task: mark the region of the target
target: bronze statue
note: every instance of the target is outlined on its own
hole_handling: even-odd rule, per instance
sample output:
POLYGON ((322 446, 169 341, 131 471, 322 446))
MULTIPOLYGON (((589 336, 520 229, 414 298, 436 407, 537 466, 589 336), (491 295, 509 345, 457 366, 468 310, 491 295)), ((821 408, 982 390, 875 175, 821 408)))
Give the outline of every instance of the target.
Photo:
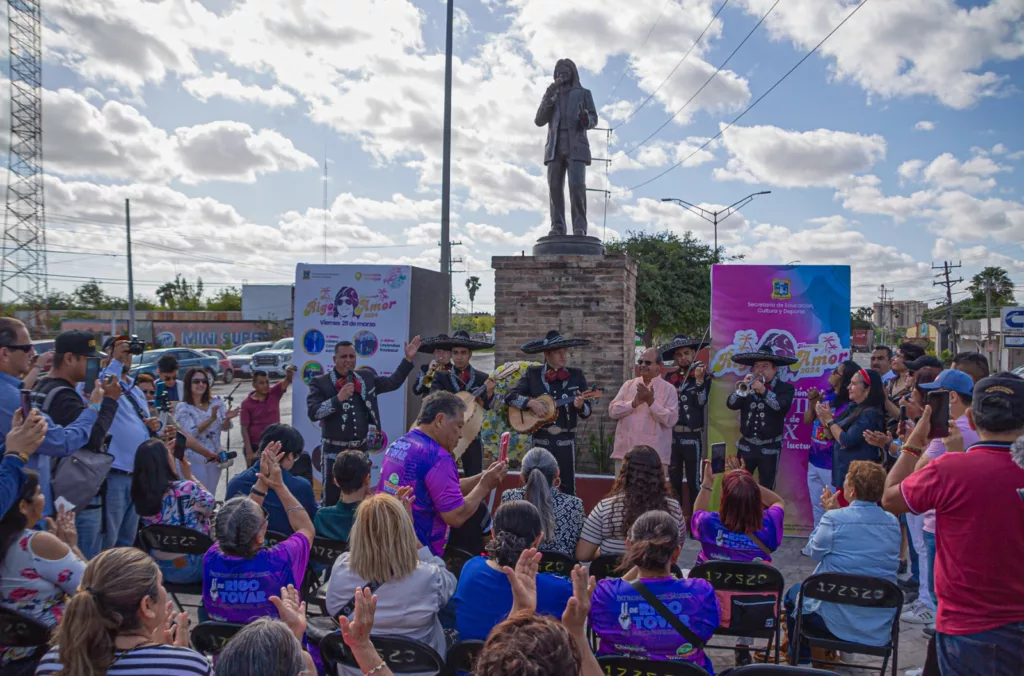
POLYGON ((564 198, 565 177, 568 172, 573 236, 587 236, 587 217, 586 168, 591 162, 591 154, 586 132, 597 125, 598 118, 591 92, 581 86, 577 68, 571 59, 561 59, 556 64, 553 83, 548 87, 535 118, 536 126, 549 125, 544 160, 546 166, 550 198, 551 224, 550 236, 567 235, 564 198))

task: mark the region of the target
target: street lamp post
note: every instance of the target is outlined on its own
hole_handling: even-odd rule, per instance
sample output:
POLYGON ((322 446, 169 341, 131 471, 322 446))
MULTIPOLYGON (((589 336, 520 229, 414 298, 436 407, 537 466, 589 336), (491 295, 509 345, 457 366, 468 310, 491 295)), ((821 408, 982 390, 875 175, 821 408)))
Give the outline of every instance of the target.
POLYGON ((441 231, 441 273, 447 276, 447 302, 448 331, 451 327, 451 306, 452 292, 451 269, 450 215, 451 169, 452 81, 454 0, 447 0, 446 53, 445 70, 443 124, 441 231))
POLYGON ((710 211, 678 198, 663 198, 661 202, 672 202, 676 203, 706 220, 714 224, 714 242, 715 260, 718 261, 718 251, 717 228, 719 223, 724 220, 757 197, 763 195, 768 195, 772 191, 761 191, 747 196, 729 206, 724 209, 716 211, 710 211))

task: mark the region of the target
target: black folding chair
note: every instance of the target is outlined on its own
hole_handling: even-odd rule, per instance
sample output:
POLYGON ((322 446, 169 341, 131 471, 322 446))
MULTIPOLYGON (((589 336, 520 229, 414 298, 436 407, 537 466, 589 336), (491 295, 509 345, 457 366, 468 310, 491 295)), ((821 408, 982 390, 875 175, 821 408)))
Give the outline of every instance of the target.
MULTIPOLYGON (((719 626, 715 631, 715 635, 761 638, 768 641, 765 651, 766 656, 770 654, 774 643, 776 665, 780 660, 781 628, 781 605, 785 587, 784 577, 778 569, 762 563, 725 561, 708 561, 693 568, 688 575, 690 579, 699 578, 708 580, 716 591, 730 592, 730 626, 719 626)), ((705 647, 737 651, 749 649, 747 647, 709 645, 705 647)))
POLYGON ((477 556, 463 549, 448 547, 444 552, 443 559, 448 570, 458 579, 465 563, 477 556))
POLYGON ((308 604, 316 605, 326 614, 326 600, 325 593, 335 560, 348 550, 348 543, 321 537, 315 537, 312 544, 307 573, 303 583, 302 596, 308 604))
POLYGON ((688 662, 646 660, 619 656, 605 656, 597 659, 604 673, 613 676, 631 676, 636 673, 645 676, 708 676, 708 672, 698 665, 688 662))
MULTIPOLYGON (((215 544, 207 534, 181 526, 161 525, 150 525, 139 530, 136 541, 136 547, 146 552, 158 551, 179 556, 202 556, 215 544)), ((171 596, 180 610, 185 609, 178 597, 178 593, 200 596, 200 602, 193 607, 200 607, 203 590, 202 580, 192 583, 171 583, 164 580, 164 587, 171 596)))
POLYGON ((745 666, 729 668, 721 672, 718 676, 832 676, 834 672, 805 667, 769 664, 754 664, 745 666))
MULTIPOLYGON (((445 673, 445 663, 435 650, 424 643, 401 637, 385 635, 374 635, 370 638, 375 648, 393 673, 445 673)), ((352 653, 344 643, 340 632, 334 632, 323 638, 319 645, 322 659, 327 673, 335 673, 338 666, 342 665, 358 669, 358 665, 352 653)))
POLYGON ((446 660, 446 664, 450 674, 454 674, 460 672, 471 674, 476 660, 483 647, 485 642, 480 640, 464 640, 458 642, 449 649, 446 660))
MULTIPOLYGON (((589 571, 589 575, 594 577, 598 580, 610 578, 620 578, 628 571, 619 570, 623 557, 620 555, 602 555, 593 560, 590 564, 589 571)), ((684 577, 681 569, 674 562, 671 566, 671 571, 672 575, 680 579, 684 577)))
MULTIPOLYGON (((799 655, 800 644, 805 640, 810 646, 839 651, 870 655, 883 658, 880 674, 884 676, 891 655, 891 675, 896 676, 898 668, 899 620, 903 604, 903 592, 895 583, 876 577, 860 575, 832 573, 821 573, 807 578, 800 587, 794 636, 790 638, 792 655, 799 655), (892 626, 888 644, 881 646, 873 646, 842 640, 831 633, 803 624, 803 604, 806 597, 824 602, 883 610, 889 609, 894 612, 892 626)), ((878 665, 862 665, 847 663, 818 661, 822 664, 873 670, 878 665)))
POLYGON ((4 667, 4 674, 31 676, 34 672, 39 661, 46 652, 51 633, 50 628, 38 621, 23 615, 11 609, 0 607, 0 645, 13 648, 37 648, 30 656, 19 660, 10 662, 4 667))
POLYGON ((244 624, 214 621, 207 621, 197 624, 191 631, 191 645, 197 652, 209 656, 215 656, 221 652, 230 639, 245 626, 244 624))
POLYGON ((569 577, 573 569, 578 562, 573 558, 559 552, 541 552, 541 559, 538 570, 539 573, 546 573, 569 577))
POLYGON ((273 531, 267 530, 265 534, 264 548, 270 548, 287 539, 291 535, 273 531))

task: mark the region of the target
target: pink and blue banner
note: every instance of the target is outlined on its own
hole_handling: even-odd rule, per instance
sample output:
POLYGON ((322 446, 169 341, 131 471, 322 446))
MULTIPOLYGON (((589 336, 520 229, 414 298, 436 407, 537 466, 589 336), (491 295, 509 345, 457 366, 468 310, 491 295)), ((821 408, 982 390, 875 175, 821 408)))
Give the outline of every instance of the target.
POLYGON ((709 409, 709 443, 726 441, 732 456, 739 437, 739 413, 726 408, 726 399, 750 369, 730 360, 733 354, 755 351, 764 344, 770 344, 776 352, 796 357, 799 362, 779 370, 780 377, 796 387, 796 396, 786 420, 782 451, 775 490, 786 502, 786 535, 806 535, 813 527, 811 500, 821 496, 810 496, 807 484, 808 455, 810 448, 811 425, 802 422, 808 404, 807 393, 810 388, 827 389, 828 375, 837 365, 851 356, 850 335, 851 276, 849 266, 714 265, 712 272, 712 296, 711 323, 713 384, 709 409))

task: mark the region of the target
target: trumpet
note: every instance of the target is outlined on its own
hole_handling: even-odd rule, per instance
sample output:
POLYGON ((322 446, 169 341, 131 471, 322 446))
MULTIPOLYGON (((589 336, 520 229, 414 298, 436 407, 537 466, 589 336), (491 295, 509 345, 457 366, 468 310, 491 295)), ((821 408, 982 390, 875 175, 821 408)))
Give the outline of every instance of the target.
POLYGON ((738 382, 736 386, 736 392, 737 396, 744 397, 748 396, 751 391, 750 383, 757 382, 765 383, 766 379, 762 376, 759 375, 749 381, 745 379, 738 382))
POLYGON ((422 387, 427 390, 429 390, 431 386, 436 373, 441 366, 440 362, 434 361, 423 378, 422 383, 422 387))

